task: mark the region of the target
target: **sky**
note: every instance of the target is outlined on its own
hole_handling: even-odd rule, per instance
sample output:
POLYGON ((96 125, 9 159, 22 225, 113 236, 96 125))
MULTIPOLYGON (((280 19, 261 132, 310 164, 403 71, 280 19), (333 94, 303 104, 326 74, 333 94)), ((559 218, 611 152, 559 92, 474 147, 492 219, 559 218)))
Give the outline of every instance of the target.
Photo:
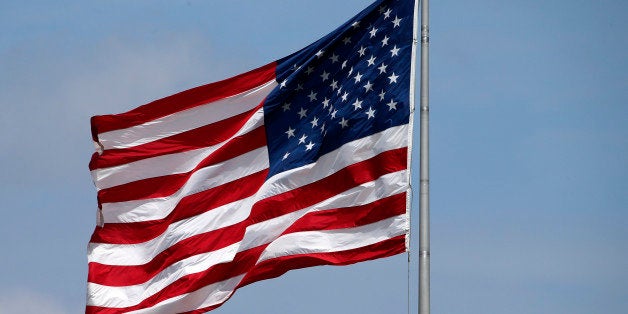
MULTIPOLYGON (((509 314, 528 313, 626 313, 628 309, 628 62, 628 3, 624 0, 488 0, 466 1, 443 0, 430 2, 430 111, 431 313, 509 314)), ((84 312, 87 269, 86 247, 96 222, 96 194, 87 165, 94 150, 88 120, 93 115, 118 113, 183 90, 236 75, 292 53, 328 33, 370 4, 370 0, 237 0, 132 0, 85 1, 1 0, 0 5, 0 273, 0 314, 75 313, 84 312)), ((408 313, 417 313, 417 215, 413 215, 413 234, 409 265, 407 254, 343 267, 317 267, 292 271, 279 278, 255 283, 243 288, 214 313, 408 313)), ((418 178, 418 144, 413 166, 414 178, 418 178)))

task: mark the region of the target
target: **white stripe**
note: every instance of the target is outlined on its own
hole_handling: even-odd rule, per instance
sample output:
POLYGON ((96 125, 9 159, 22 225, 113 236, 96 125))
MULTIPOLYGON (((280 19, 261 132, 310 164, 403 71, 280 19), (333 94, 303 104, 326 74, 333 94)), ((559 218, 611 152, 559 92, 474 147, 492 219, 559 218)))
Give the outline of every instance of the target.
POLYGON ((268 179, 262 187, 258 195, 258 199, 263 199, 295 189, 320 180, 344 168, 356 163, 370 159, 383 152, 395 149, 406 147, 408 143, 407 132, 407 125, 403 125, 390 128, 381 132, 350 142, 333 151, 322 156, 314 163, 279 173, 268 179))
POLYGON ((157 255, 171 246, 179 242, 199 234, 213 231, 236 224, 244 220, 249 216, 253 203, 253 197, 249 197, 211 210, 200 215, 171 224, 164 233, 154 239, 143 243, 129 244, 88 243, 88 262, 95 262, 107 265, 119 265, 123 266, 142 265, 148 263, 157 255))
POLYGON ((264 124, 263 112, 262 107, 246 122, 240 130, 228 139, 219 144, 212 146, 185 152, 166 155, 149 158, 109 168, 96 169, 91 172, 93 179, 97 189, 103 189, 139 180, 167 175, 187 172, 193 169, 204 159, 222 147, 228 142, 234 138, 240 136, 258 128, 264 124))
POLYGON ((102 211, 105 223, 132 222, 146 221, 162 219, 170 214, 180 200, 186 196, 201 192, 236 180, 241 178, 264 170, 268 168, 268 156, 266 147, 263 147, 224 162, 201 169, 192 174, 186 183, 176 192, 170 196, 143 200, 135 200, 123 202, 107 203, 102 203, 102 211))
MULTIPOLYGON (((90 243, 88 247, 88 262, 95 262, 107 265, 141 265, 147 263, 162 251, 179 242, 200 233, 204 233, 241 222, 249 216, 253 203, 253 197, 223 206, 197 216, 174 223, 160 236, 147 242, 136 244, 112 244, 90 243)), ((283 233, 289 226, 308 213, 330 209, 364 205, 406 191, 407 187, 406 170, 385 175, 375 180, 350 189, 312 206, 256 224, 248 226, 240 250, 245 250, 268 243, 283 233)))
POLYGON ((128 148, 147 143, 197 128, 229 118, 252 109, 259 105, 264 99, 277 85, 277 81, 273 80, 255 88, 237 95, 212 102, 207 104, 182 111, 138 125, 124 129, 107 132, 98 134, 98 138, 101 145, 106 149, 117 149, 128 148))
POLYGON ((128 307, 136 305, 145 299, 157 293, 179 278, 189 275, 205 271, 210 267, 217 264, 229 262, 233 259, 238 250, 238 243, 236 243, 210 253, 196 255, 185 259, 171 265, 145 283, 131 286, 116 287, 106 286, 94 283, 88 283, 88 292, 89 296, 87 305, 107 307, 128 307))
POLYGON ((331 209, 365 205, 390 196, 405 192, 407 188, 406 171, 397 172, 385 175, 373 181, 362 184, 312 206, 252 225, 248 226, 242 244, 241 250, 245 250, 272 242, 299 219, 309 213, 331 209))
POLYGON ((212 284, 190 293, 182 295, 163 301, 152 307, 135 311, 128 312, 134 314, 165 314, 189 312, 200 308, 204 308, 223 303, 233 294, 234 290, 240 283, 245 275, 240 275, 221 282, 212 284))
POLYGON ((353 228, 330 230, 297 232, 284 235, 272 242, 265 250, 258 261, 258 263, 270 259, 292 255, 319 253, 327 253, 355 249, 373 244, 406 234, 409 229, 407 218, 404 214, 370 224, 353 228))

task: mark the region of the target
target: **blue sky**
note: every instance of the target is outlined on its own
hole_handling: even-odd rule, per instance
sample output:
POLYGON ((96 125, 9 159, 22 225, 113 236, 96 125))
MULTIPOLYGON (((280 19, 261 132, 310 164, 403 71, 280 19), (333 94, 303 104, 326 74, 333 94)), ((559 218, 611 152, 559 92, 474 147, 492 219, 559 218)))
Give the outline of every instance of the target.
MULTIPOLYGON (((628 192, 628 19, 628 2, 622 0, 464 1, 431 1, 431 121, 432 313, 625 313, 628 309, 628 192)), ((96 197, 87 166, 93 149, 89 127, 89 116, 120 112, 185 89, 238 74, 284 56, 321 37, 367 6, 369 0, 296 0, 128 1, 4 1, 0 2, 0 214, 0 313, 79 313, 84 310, 86 273, 86 247, 95 223, 96 197)), ((403 255, 347 267, 320 267, 294 271, 279 278, 246 286, 214 313, 407 313, 407 257, 403 255)), ((410 307, 416 308, 415 254, 410 272, 410 307)))

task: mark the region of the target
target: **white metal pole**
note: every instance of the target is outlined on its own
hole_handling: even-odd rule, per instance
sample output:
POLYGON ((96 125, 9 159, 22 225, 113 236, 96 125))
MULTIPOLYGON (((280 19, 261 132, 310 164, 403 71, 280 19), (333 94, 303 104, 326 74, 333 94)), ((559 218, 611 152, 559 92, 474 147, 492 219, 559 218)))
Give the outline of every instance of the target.
POLYGON ((430 314, 430 255, 429 210, 429 58, 429 14, 428 4, 429 0, 421 0, 421 61, 420 84, 420 189, 419 204, 420 208, 419 235, 419 314, 430 314))

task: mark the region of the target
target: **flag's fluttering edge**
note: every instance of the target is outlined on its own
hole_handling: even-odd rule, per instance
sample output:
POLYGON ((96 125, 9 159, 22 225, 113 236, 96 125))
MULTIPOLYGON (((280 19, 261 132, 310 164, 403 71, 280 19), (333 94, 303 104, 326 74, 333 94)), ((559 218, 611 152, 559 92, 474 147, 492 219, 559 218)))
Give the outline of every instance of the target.
POLYGON ((321 265, 345 265, 406 252, 409 228, 408 213, 409 194, 410 96, 414 1, 398 0, 379 0, 329 35, 294 54, 236 77, 192 89, 155 101, 122 114, 97 116, 91 119, 93 138, 98 148, 89 165, 98 192, 99 220, 89 244, 88 255, 89 263, 87 313, 201 313, 220 306, 240 287, 261 280, 276 277, 292 269, 321 265))

